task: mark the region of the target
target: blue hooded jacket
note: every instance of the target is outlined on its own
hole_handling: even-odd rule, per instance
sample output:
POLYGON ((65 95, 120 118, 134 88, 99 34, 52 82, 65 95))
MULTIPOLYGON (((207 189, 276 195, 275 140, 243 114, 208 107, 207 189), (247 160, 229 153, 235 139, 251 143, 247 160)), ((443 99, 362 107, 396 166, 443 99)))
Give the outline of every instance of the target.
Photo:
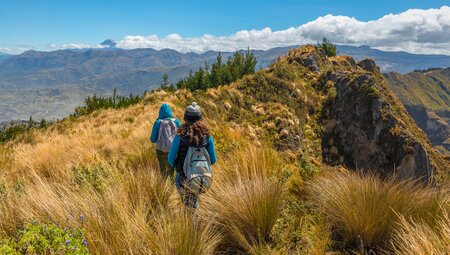
MULTIPOLYGON (((156 121, 154 122, 150 139, 151 142, 154 143, 157 141, 159 135, 159 131, 161 122, 157 120, 169 119, 174 117, 173 116, 173 115, 169 105, 165 103, 163 103, 160 108, 158 117, 156 121)), ((178 129, 180 126, 180 121, 177 119, 175 119, 175 123, 178 129)))

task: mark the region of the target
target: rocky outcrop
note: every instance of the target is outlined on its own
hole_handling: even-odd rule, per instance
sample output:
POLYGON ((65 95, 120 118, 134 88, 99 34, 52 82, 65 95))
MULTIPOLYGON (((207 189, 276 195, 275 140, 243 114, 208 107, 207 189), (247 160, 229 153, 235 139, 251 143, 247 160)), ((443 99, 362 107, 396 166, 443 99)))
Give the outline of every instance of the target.
POLYGON ((419 127, 424 130, 428 137, 431 143, 436 146, 441 146, 450 152, 450 127, 449 123, 439 116, 434 111, 424 108, 420 106, 411 106, 407 105, 406 108, 408 112, 414 119, 419 127))
MULTIPOLYGON (((358 63, 352 58, 347 56, 327 57, 322 50, 310 45, 292 50, 285 56, 280 57, 271 67, 248 76, 229 85, 210 90, 206 93, 195 96, 195 101, 205 106, 210 116, 221 118, 228 123, 235 123, 233 129, 241 128, 248 137, 257 144, 264 143, 270 144, 279 151, 285 152, 286 157, 293 160, 301 160, 305 155, 315 162, 322 162, 331 165, 342 165, 348 168, 374 172, 386 177, 395 173, 403 177, 419 177, 426 181, 439 178, 448 173, 445 162, 432 148, 425 135, 417 126, 387 84, 373 60, 364 60, 358 63)), ((181 95, 182 90, 177 92, 177 97, 182 98, 183 102, 193 100, 181 95)))
POLYGON ((324 103, 322 119, 323 130, 322 141, 323 161, 333 165, 342 164, 350 168, 372 172, 385 176, 396 174, 402 177, 419 177, 426 181, 431 180, 436 176, 435 172, 446 172, 444 161, 431 147, 424 133, 418 128, 401 103, 392 92, 380 72, 374 61, 369 59, 363 60, 355 65, 355 61, 349 57, 340 57, 326 58, 321 50, 307 48, 297 50, 298 52, 290 53, 291 61, 303 66, 314 72, 320 72, 321 76, 317 79, 315 87, 321 90, 328 89, 328 97, 324 103))
POLYGON ((351 168, 367 170, 379 173, 385 176, 390 175, 395 170, 402 176, 419 176, 428 179, 432 176, 433 167, 430 162, 426 148, 420 141, 415 138, 407 128, 401 126, 402 120, 393 115, 390 103, 381 96, 380 83, 370 74, 362 73, 353 77, 331 75, 327 77, 335 83, 337 93, 335 98, 331 99, 326 106, 325 111, 326 116, 323 149, 325 161, 332 164, 342 163, 351 168))

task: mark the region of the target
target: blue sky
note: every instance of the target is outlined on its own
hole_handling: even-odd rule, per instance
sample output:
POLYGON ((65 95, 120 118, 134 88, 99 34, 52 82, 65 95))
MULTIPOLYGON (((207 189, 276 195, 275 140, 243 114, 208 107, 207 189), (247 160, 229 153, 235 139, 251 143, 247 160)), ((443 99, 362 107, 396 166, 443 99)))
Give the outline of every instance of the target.
POLYGON ((378 19, 390 13, 398 14, 413 8, 423 9, 438 8, 445 5, 450 5, 450 1, 426 0, 362 1, 344 1, 326 0, 305 1, 295 0, 259 1, 212 0, 204 1, 139 1, 129 0, 125 1, 83 0, 74 1, 52 0, 0 0, 0 50, 18 51, 29 48, 44 49, 50 49, 51 43, 56 49, 60 45, 71 44, 95 45, 107 38, 119 40, 131 35, 145 36, 154 35, 163 38, 170 34, 175 33, 184 38, 193 38, 208 34, 216 36, 229 36, 241 30, 261 30, 268 27, 273 31, 282 31, 291 27, 296 27, 328 14, 352 17, 364 22, 378 19))

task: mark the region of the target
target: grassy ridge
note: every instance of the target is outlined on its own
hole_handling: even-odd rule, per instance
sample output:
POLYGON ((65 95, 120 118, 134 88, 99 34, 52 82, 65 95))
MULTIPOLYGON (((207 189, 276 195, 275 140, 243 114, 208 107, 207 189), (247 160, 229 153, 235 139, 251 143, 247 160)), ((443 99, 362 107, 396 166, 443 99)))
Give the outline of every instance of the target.
POLYGON ((320 77, 300 65, 290 65, 286 59, 278 64, 229 85, 195 93, 184 90, 174 92, 156 91, 145 96, 140 102, 121 109, 103 109, 56 123, 46 129, 31 133, 26 141, 13 141, 0 147, 0 240, 4 244, 22 230, 24 225, 35 220, 53 222, 75 229, 82 229, 91 254, 321 254, 330 251, 359 252, 415 249, 410 243, 401 242, 411 233, 391 231, 405 218, 409 223, 422 222, 439 238, 445 230, 436 230, 435 226, 445 226, 439 221, 448 211, 448 193, 408 182, 383 181, 373 176, 335 173, 347 171, 340 167, 330 167, 321 163, 322 147, 320 119, 323 102, 335 93, 331 86, 317 90, 320 77), (212 130, 219 158, 213 169, 215 175, 212 190, 201 198, 201 206, 195 221, 180 208, 179 198, 172 182, 163 180, 159 173, 154 147, 149 142, 152 121, 156 119, 161 102, 169 102, 176 117, 182 116, 185 106, 194 100, 204 108, 205 119, 212 130), (375 214, 370 209, 381 205, 384 209, 375 214), (420 202, 416 205, 405 203, 412 200, 420 202))

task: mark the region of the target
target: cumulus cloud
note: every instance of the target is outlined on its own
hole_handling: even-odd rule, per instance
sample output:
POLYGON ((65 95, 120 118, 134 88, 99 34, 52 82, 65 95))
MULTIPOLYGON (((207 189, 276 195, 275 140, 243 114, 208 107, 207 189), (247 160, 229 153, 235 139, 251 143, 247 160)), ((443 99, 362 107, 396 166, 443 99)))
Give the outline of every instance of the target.
POLYGON ((204 52, 209 50, 224 51, 232 51, 249 47, 253 49, 267 49, 280 46, 283 46, 306 43, 306 40, 300 36, 295 28, 279 31, 273 31, 268 27, 261 30, 243 30, 229 36, 215 36, 207 34, 199 37, 184 38, 177 34, 172 34, 161 38, 156 35, 144 36, 127 36, 117 42, 117 47, 126 49, 141 48, 152 48, 159 49, 168 48, 177 50, 183 52, 193 51, 194 52, 204 52))
POLYGON ((378 48, 388 50, 401 50, 419 53, 441 53, 450 54, 450 7, 444 6, 439 9, 431 9, 425 10, 415 9, 411 9, 399 14, 389 14, 379 19, 366 22, 359 21, 354 18, 339 16, 327 15, 305 24, 298 28, 302 36, 307 39, 317 39, 324 34, 331 40, 337 43, 344 44, 366 44, 378 48))
POLYGON ((274 31, 267 27, 261 30, 243 30, 228 36, 213 36, 208 34, 198 37, 184 38, 176 33, 161 38, 156 35, 144 36, 127 36, 117 42, 117 47, 128 49, 148 47, 158 49, 169 48, 184 52, 190 51, 201 52, 212 50, 231 51, 249 47, 255 49, 268 49, 274 47, 314 43, 326 37, 338 44, 357 45, 366 45, 385 50, 400 50, 417 53, 437 53, 450 54, 450 7, 444 6, 438 9, 411 9, 399 14, 389 14, 376 20, 364 22, 352 17, 328 15, 320 17, 315 20, 302 25, 284 30, 274 31))
MULTIPOLYGON (((437 53, 450 55, 450 7, 444 6, 438 9, 411 9, 398 14, 389 14, 375 20, 367 21, 360 21, 353 17, 329 15, 323 16, 305 24, 283 30, 275 31, 268 27, 260 30, 243 30, 227 36, 215 36, 207 34, 199 37, 183 37, 176 33, 161 37, 154 35, 145 36, 139 35, 130 35, 118 40, 116 47, 127 49, 142 48, 151 48, 158 49, 169 48, 184 52, 204 52, 209 50, 222 51, 232 51, 249 47, 253 49, 268 49, 276 47, 315 43, 325 37, 337 44, 356 45, 366 45, 383 50, 396 51, 400 50, 415 53, 437 53)), ((100 48, 105 46, 100 45, 66 44, 64 45, 51 45, 49 49, 74 48, 100 48)))

